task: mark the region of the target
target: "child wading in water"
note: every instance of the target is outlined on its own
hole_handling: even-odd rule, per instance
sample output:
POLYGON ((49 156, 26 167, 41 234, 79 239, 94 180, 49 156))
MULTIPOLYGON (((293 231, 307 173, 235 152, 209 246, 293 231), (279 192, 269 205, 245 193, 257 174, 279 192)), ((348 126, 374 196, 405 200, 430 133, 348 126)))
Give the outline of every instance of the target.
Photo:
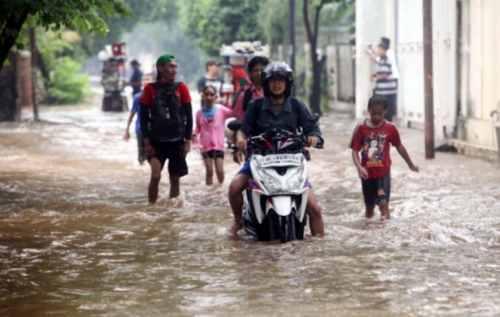
POLYGON ((380 210, 382 219, 390 219, 389 204, 390 192, 391 188, 390 175, 391 160, 390 155, 390 143, 394 146, 406 162, 412 171, 419 172, 419 167, 414 165, 401 141, 398 130, 394 124, 384 120, 388 107, 386 99, 380 95, 376 95, 370 98, 368 105, 368 110, 370 118, 359 124, 354 131, 352 139, 349 146, 352 150, 352 157, 362 183, 363 194, 366 207, 366 218, 373 218, 375 206, 378 205, 380 210), (360 162, 359 155, 360 150, 362 158, 360 162))
POLYGON ((223 183, 224 179, 223 161, 224 157, 224 134, 225 120, 234 116, 232 111, 220 105, 214 103, 217 98, 217 91, 215 87, 211 86, 205 86, 202 92, 202 100, 205 102, 203 108, 196 113, 196 127, 193 134, 193 138, 199 135, 199 141, 202 147, 202 155, 206 170, 206 185, 213 185, 213 176, 214 162, 217 176, 219 183, 223 183))

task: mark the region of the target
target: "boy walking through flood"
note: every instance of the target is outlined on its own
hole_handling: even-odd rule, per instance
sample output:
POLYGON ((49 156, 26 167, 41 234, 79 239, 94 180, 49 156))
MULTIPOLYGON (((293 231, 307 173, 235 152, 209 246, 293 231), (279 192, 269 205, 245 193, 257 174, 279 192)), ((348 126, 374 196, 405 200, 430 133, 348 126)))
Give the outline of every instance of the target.
MULTIPOLYGON (((133 105, 128 118, 124 136, 123 138, 126 142, 130 139, 130 135, 129 130, 131 124, 134 116, 137 114, 137 118, 135 128, 137 138, 138 150, 138 158, 140 165, 143 165, 147 158, 145 154, 143 136, 141 131, 140 120, 140 109, 139 100, 142 93, 142 89, 141 91, 135 94, 133 98, 133 105)), ((152 74, 145 74, 142 78, 142 87, 144 87, 148 84, 154 82, 154 78, 152 74)))
POLYGON ((349 146, 352 150, 352 157, 362 183, 362 188, 366 209, 365 218, 373 218, 375 206, 379 207, 382 219, 390 219, 389 202, 391 188, 390 171, 391 164, 390 149, 390 145, 394 146, 405 161, 410 169, 415 172, 419 171, 418 166, 414 165, 406 149, 402 144, 399 133, 395 125, 384 119, 388 109, 387 101, 385 97, 380 95, 376 95, 370 98, 368 105, 368 111, 371 117, 362 123, 358 124, 354 131, 352 139, 349 146), (361 161, 359 156, 361 151, 361 161))

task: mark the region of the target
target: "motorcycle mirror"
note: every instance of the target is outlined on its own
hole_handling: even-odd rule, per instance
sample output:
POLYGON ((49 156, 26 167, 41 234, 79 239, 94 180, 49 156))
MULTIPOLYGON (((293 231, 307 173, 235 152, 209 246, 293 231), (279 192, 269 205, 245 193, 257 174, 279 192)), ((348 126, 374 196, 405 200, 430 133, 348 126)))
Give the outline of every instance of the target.
POLYGON ((312 117, 311 123, 317 123, 319 121, 320 117, 321 116, 317 113, 315 113, 312 117))
POLYGON ((238 131, 242 126, 242 122, 238 120, 233 120, 228 123, 228 128, 232 131, 238 131))

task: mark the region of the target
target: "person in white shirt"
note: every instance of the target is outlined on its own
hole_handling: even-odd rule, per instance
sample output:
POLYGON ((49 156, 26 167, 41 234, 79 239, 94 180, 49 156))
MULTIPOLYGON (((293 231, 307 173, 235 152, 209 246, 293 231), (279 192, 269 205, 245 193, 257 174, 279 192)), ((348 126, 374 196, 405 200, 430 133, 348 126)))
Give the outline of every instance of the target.
POLYGON ((393 51, 389 49, 390 45, 390 39, 383 37, 377 47, 377 54, 372 50, 370 45, 367 53, 369 54, 372 61, 377 64, 377 72, 371 75, 375 82, 375 87, 373 93, 375 95, 383 95, 386 97, 388 104, 388 111, 386 115, 386 120, 391 121, 397 116, 397 91, 399 72, 396 64, 395 55, 393 51))

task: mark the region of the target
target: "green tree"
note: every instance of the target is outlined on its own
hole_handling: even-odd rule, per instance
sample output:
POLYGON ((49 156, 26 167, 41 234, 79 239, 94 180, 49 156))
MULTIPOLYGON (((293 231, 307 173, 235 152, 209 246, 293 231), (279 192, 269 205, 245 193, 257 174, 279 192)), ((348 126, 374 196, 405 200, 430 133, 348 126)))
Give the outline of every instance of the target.
POLYGON ((258 17, 260 1, 250 0, 190 0, 185 7, 183 14, 185 20, 186 34, 196 39, 199 47, 209 55, 213 56, 218 55, 221 45, 225 43, 229 44, 235 41, 243 41, 262 40, 263 34, 258 17))
POLYGON ((54 62, 58 65, 50 75, 50 80, 47 92, 47 102, 51 104, 69 104, 81 102, 90 89, 88 82, 87 74, 78 74, 79 69, 81 68, 81 64, 73 60, 69 57, 62 57, 54 62))
MULTIPOLYGON (((176 81, 192 82, 204 73, 205 69, 201 62, 207 59, 205 55, 196 45, 194 40, 184 35, 182 30, 181 21, 169 25, 163 22, 147 23, 141 23, 135 27, 133 31, 129 33, 125 33, 122 38, 127 44, 127 51, 130 56, 139 57, 141 54, 144 59, 142 62, 150 62, 152 65, 143 65, 143 70, 149 69, 155 62, 157 57, 167 52, 175 56, 178 61, 179 66, 176 81), (168 34, 168 36, 157 36, 160 34, 168 34)), ((152 66, 153 72, 156 67, 152 66)))
MULTIPOLYGON (((266 0, 264 4, 260 5, 259 10, 259 23, 263 31, 264 38, 264 42, 270 45, 274 51, 278 45, 289 45, 289 4, 288 0, 285 1, 281 0, 266 0)), ((296 25, 296 29, 301 27, 296 25)), ((298 18, 296 21, 300 21, 298 18)))
POLYGON ((310 106, 314 113, 321 114, 321 103, 322 89, 321 81, 322 73, 326 60, 326 56, 320 56, 318 53, 318 43, 320 20, 320 15, 323 8, 336 2, 342 2, 333 12, 333 17, 337 23, 355 6, 349 5, 350 1, 344 0, 303 0, 303 17, 307 38, 310 45, 310 55, 312 67, 312 79, 311 90, 309 98, 310 106), (311 17, 310 11, 312 11, 314 18, 311 17))
POLYGON ((47 29, 57 30, 65 26, 83 32, 100 32, 104 34, 108 32, 108 27, 103 18, 110 17, 117 14, 123 17, 132 15, 121 0, 61 0, 55 1, 33 0, 2 0, 0 4, 0 70, 3 65, 7 57, 10 50, 15 44, 26 22, 33 26, 41 26, 47 29))
POLYGON ((174 24, 178 19, 180 8, 183 0, 122 0, 123 2, 133 14, 133 18, 123 19, 119 17, 112 16, 103 19, 109 27, 109 32, 104 36, 97 34, 86 34, 83 38, 82 47, 87 56, 95 55, 106 45, 108 45, 115 41, 121 40, 124 33, 132 31, 140 22, 161 22, 168 25, 174 24))

